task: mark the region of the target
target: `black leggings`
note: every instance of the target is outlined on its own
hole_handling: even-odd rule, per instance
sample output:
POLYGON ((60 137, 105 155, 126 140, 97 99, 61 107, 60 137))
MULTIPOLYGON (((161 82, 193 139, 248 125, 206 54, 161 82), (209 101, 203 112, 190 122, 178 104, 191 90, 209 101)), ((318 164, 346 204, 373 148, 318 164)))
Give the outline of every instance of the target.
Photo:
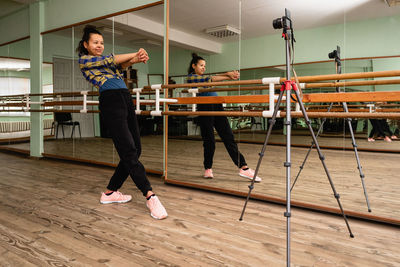
POLYGON ((385 137, 387 132, 388 136, 392 136, 393 135, 387 122, 386 119, 370 119, 370 121, 372 125, 372 129, 369 135, 369 138, 375 137, 374 136, 376 133, 377 137, 385 137))
MULTIPOLYGON (((199 121, 203 143, 204 153, 204 168, 208 169, 212 168, 215 149, 214 127, 222 140, 234 164, 240 168, 243 166, 247 165, 247 164, 242 154, 239 152, 238 147, 234 139, 233 133, 226 116, 200 116, 199 121)), ((223 108, 221 104, 198 104, 198 111, 223 111, 223 108)))
POLYGON ((115 171, 108 184, 107 189, 115 191, 121 187, 129 175, 140 191, 146 196, 147 192, 152 190, 149 180, 147 179, 144 167, 139 160, 141 152, 141 146, 139 130, 137 118, 135 113, 135 109, 128 89, 113 89, 101 92, 99 100, 99 107, 102 117, 102 121, 105 125, 105 127, 111 136, 115 147, 120 158, 120 161, 115 171))

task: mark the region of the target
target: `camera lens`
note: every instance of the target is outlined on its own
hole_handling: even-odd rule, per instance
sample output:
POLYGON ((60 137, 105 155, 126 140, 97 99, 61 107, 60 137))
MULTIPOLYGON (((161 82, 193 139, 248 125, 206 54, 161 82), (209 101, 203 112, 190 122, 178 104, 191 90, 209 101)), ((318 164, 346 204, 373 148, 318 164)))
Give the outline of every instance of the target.
POLYGON ((274 20, 273 21, 273 28, 276 29, 281 29, 283 27, 282 22, 282 18, 278 18, 274 20))

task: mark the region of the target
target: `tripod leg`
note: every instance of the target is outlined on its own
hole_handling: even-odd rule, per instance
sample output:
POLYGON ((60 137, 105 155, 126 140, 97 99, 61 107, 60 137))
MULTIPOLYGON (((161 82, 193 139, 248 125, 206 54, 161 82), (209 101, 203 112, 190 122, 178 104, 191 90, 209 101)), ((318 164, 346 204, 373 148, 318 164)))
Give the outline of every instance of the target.
MULTIPOLYGON (((352 145, 354 150, 357 163, 357 167, 359 171, 362 185, 364 193, 364 197, 365 196, 368 209, 368 212, 371 212, 368 196, 365 185, 364 180, 365 175, 364 174, 362 170, 362 167, 359 159, 357 147, 351 122, 351 118, 347 118, 346 120, 347 120, 352 140, 352 145)), ((348 109, 347 104, 346 102, 342 102, 343 106, 345 112, 348 113, 348 109)))
POLYGON ((270 122, 265 140, 262 148, 260 153, 259 154, 259 158, 255 171, 254 176, 249 186, 249 191, 239 220, 243 220, 244 213, 252 190, 254 188, 255 178, 258 174, 259 168, 261 164, 268 141, 272 131, 273 126, 274 126, 278 110, 283 96, 284 90, 281 90, 271 119, 270 122))
POLYGON ((298 90, 294 90, 294 91, 299 102, 300 107, 309 129, 312 136, 313 141, 317 150, 322 164, 328 179, 335 197, 336 199, 349 232, 351 238, 355 237, 354 236, 351 231, 350 226, 347 219, 340 201, 340 196, 337 192, 334 185, 326 165, 324 160, 325 160, 324 156, 321 151, 317 140, 313 130, 311 126, 311 124, 305 109, 300 97, 298 90))
MULTIPOLYGON (((309 156, 311 151, 312 150, 314 146, 314 142, 312 141, 309 149, 302 164, 299 168, 299 171, 295 178, 295 179, 292 185, 291 190, 292 191, 302 171, 309 156)), ((316 138, 318 138, 318 137, 322 131, 325 121, 326 123, 326 118, 323 118, 322 122, 320 126, 316 135, 316 138)), ((328 108, 327 112, 331 112, 330 111, 333 106, 333 102, 332 101, 330 105, 328 108)))

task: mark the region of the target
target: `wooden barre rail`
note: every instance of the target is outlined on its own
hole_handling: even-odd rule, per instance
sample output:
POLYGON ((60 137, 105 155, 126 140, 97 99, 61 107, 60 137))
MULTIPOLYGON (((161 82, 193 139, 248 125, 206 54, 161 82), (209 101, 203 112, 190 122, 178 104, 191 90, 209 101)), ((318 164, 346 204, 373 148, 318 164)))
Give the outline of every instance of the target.
MULTIPOLYGON (((80 96, 80 97, 84 96, 80 93, 82 92, 65 92, 61 93, 52 93, 34 94, 26 94, 12 95, 0 96, 0 99, 7 99, 13 97, 23 98, 27 96, 27 95, 31 97, 33 96, 52 97, 59 97, 57 96, 66 97, 72 97, 76 96, 76 97, 80 96)), ((97 92, 88 91, 87 95, 90 96, 99 96, 99 93, 97 92)))
MULTIPOLYGON (((311 83, 305 83, 305 89, 320 88, 332 88, 336 87, 355 86, 383 85, 387 85, 400 84, 400 79, 396 79, 392 80, 378 80, 356 81, 341 82, 311 83)), ((214 88, 198 88, 198 92, 202 93, 203 92, 218 92, 241 91, 247 91, 268 90, 270 86, 266 86, 262 86, 240 87, 218 88, 212 87, 214 88)), ((185 89, 180 92, 184 93, 188 93, 188 89, 185 89)), ((274 87, 279 90, 279 85, 274 87)), ((203 85, 204 87, 204 82, 203 85)))
MULTIPOLYGON (((400 113, 370 113, 354 112, 350 113, 338 112, 307 112, 308 118, 383 118, 400 119, 400 113)), ((194 112, 178 111, 167 111, 162 113, 162 115, 177 116, 216 116, 239 117, 263 117, 262 112, 257 112, 249 111, 245 112, 225 111, 218 112, 208 111, 198 111, 194 112)), ((291 116, 296 118, 300 117, 304 117, 301 112, 291 112, 291 116)), ((286 116, 286 112, 281 110, 280 115, 281 119, 286 116)), ((150 111, 142 111, 140 115, 150 115, 150 111)))
MULTIPOLYGON (((44 107, 59 106, 81 106, 83 102, 78 100, 76 101, 53 101, 45 102, 41 105, 44 107)), ((268 108, 269 104, 265 102, 263 106, 260 102, 260 105, 254 105, 250 104, 235 106, 229 106, 224 109, 240 109, 247 108, 247 110, 251 110, 254 108, 268 108)), ((375 105, 375 112, 387 112, 387 111, 400 106, 400 104, 384 104, 382 105, 375 105)), ((24 107, 27 105, 21 101, 17 103, 0 103, 0 108, 17 107, 24 107)), ((304 105, 307 110, 314 109, 328 108, 331 105, 311 105, 304 101, 304 105)), ((369 107, 365 104, 361 105, 354 105, 350 104, 346 106, 351 109, 351 108, 360 110, 361 107, 368 111, 369 107)), ((340 104, 335 104, 331 107, 341 109, 339 108, 343 106, 340 104)), ((150 105, 154 105, 154 103, 141 103, 141 106, 150 105)), ((96 106, 99 104, 93 103, 87 103, 87 106, 96 106)), ((137 102, 133 99, 134 104, 137 102)))
MULTIPOLYGON (((361 112, 351 112, 347 113, 343 112, 307 112, 308 118, 377 118, 396 119, 400 119, 400 113, 388 112, 379 112, 375 113, 361 112)), ((212 111, 198 111, 194 112, 186 111, 167 111, 165 112, 161 112, 162 115, 177 116, 217 116, 240 117, 263 117, 262 111, 247 111, 243 112, 233 111, 222 111, 218 112, 212 111)), ((46 109, 33 109, 28 112, 50 112, 73 113, 80 113, 80 110, 75 110, 67 109, 69 110, 46 109)), ((300 112, 291 112, 291 116, 296 118, 303 117, 303 114, 300 112)), ((140 115, 151 116, 150 111, 141 111, 140 115)), ((285 111, 280 111, 280 118, 285 117, 286 113, 285 111)), ((87 113, 99 113, 99 110, 88 110, 87 113)), ((21 111, 25 111, 23 110, 11 110, 14 112, 21 111)), ((1 112, 5 110, 0 110, 1 112)))
POLYGON ((356 86, 380 85, 387 85, 400 84, 400 79, 396 79, 392 80, 377 80, 357 81, 349 81, 341 82, 321 83, 306 83, 306 89, 311 88, 318 88, 335 87, 356 86))
MULTIPOLYGON (((379 92, 372 92, 330 93, 325 93, 303 94, 303 103, 320 103, 343 102, 395 102, 400 101, 400 92, 394 91, 383 91, 379 92)), ((196 97, 174 98, 178 100, 178 102, 173 104, 189 104, 232 103, 269 103, 269 95, 241 95, 239 96, 218 96, 196 97)))
MULTIPOLYGON (((64 92, 62 93, 53 93, 33 94, 28 94, 10 95, 0 96, 0 100, 8 100, 12 98, 14 99, 20 98, 24 98, 28 95, 30 97, 34 96, 51 97, 83 97, 83 94, 80 92, 64 92)), ((155 91, 151 89, 143 89, 140 95, 144 95, 151 94, 155 91)), ((88 91, 86 96, 100 96, 99 92, 95 91, 88 91)), ((131 94, 134 94, 131 89, 127 89, 129 90, 131 94)))
MULTIPOLYGON (((326 75, 304 76, 298 77, 299 82, 305 83, 310 82, 333 80, 362 79, 368 78, 389 77, 400 76, 400 70, 394 70, 390 71, 366 72, 356 73, 334 74, 326 75)), ((213 82, 207 83, 207 86, 249 85, 262 84, 262 79, 255 79, 253 80, 230 81, 218 82, 213 82)), ((203 87, 205 83, 186 83, 180 84, 161 85, 161 88, 167 89, 184 88, 203 87)), ((35 96, 54 97, 61 96, 65 97, 84 96, 79 92, 66 92, 64 93, 57 93, 35 94, 27 94, 30 96, 35 96)), ((305 88, 326 87, 337 87, 346 85, 346 84, 350 86, 350 82, 335 82, 331 83, 323 83, 310 85, 305 88)), ((351 82, 355 85, 367 85, 362 82, 372 82, 371 85, 386 84, 400 84, 400 80, 393 80, 387 81, 383 80, 381 81, 365 81, 351 82)), ((14 95, 0 96, 0 99, 15 97, 26 97, 26 94, 21 94, 19 95, 14 95)), ((87 91, 87 96, 99 96, 98 92, 87 91)), ((152 91, 151 86, 144 86, 143 88, 144 92, 148 92, 152 91)), ((280 83, 283 83, 287 79, 283 78, 280 78, 280 83)))
MULTIPOLYGON (((391 71, 365 72, 359 73, 332 74, 326 75, 306 76, 302 76, 298 77, 299 82, 305 83, 310 82, 325 81, 336 80, 359 79, 371 78, 400 76, 400 70, 393 70, 391 71)), ((262 84, 262 79, 256 79, 252 80, 230 81, 218 82, 214 82, 206 83, 207 86, 214 86, 245 85, 262 84)), ((161 88, 169 89, 176 88, 183 88, 204 87, 205 83, 186 83, 182 84, 161 85, 161 88)), ((280 78, 280 83, 286 82, 286 78, 280 78)), ((151 89, 151 86, 145 86, 142 88, 151 89)), ((291 79, 294 80, 294 78, 291 79)))
MULTIPOLYGON (((303 103, 320 103, 343 102, 400 102, 400 92, 394 91, 382 91, 380 92, 367 92, 335 93, 325 93, 303 94, 303 103)), ((173 98, 178 100, 175 104, 181 105, 192 104, 207 104, 214 103, 212 104, 229 103, 260 103, 264 104, 269 102, 269 96, 265 95, 242 95, 240 96, 219 96, 197 97, 173 98)), ((75 105, 73 104, 81 105, 82 101, 62 101, 58 103, 65 103, 68 105, 75 105)), ((58 101, 46 102, 45 106, 51 106, 58 101)), ((22 103, 8 103, 12 106, 18 106, 22 103)), ((8 105, 3 105, 0 107, 4 107, 8 105)), ((88 105, 94 105, 89 103, 88 103, 88 105)))
MULTIPOLYGON (((393 70, 391 71, 386 71, 370 72, 354 73, 336 74, 328 75, 306 76, 298 77, 299 82, 305 82, 303 83, 310 82, 322 81, 331 80, 337 80, 358 79, 372 78, 385 77, 389 77, 400 76, 400 70, 393 70)), ((287 79, 281 79, 281 82, 285 81, 287 79)))

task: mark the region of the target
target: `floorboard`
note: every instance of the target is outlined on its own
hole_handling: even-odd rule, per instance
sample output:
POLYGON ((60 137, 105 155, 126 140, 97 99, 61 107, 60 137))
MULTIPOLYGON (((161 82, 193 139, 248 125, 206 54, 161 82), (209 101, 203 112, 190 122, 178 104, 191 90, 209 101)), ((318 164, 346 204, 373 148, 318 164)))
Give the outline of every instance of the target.
MULTIPOLYGON (((150 217, 141 194, 128 179, 121 191, 134 195, 130 203, 103 205, 99 203, 100 194, 112 173, 111 169, 47 160, 36 160, 4 153, 0 153, 0 205, 0 250, 1 266, 202 266, 282 266, 286 264, 286 218, 282 215, 286 207, 257 201, 250 201, 243 221, 238 220, 244 202, 242 198, 167 185, 158 177, 150 177, 154 189, 168 210, 169 216, 166 220, 156 221, 150 217)), ((398 227, 356 220, 349 221, 356 238, 350 238, 341 217, 293 208, 291 220, 291 261, 293 266, 397 266, 400 261, 400 232, 398 227)))

